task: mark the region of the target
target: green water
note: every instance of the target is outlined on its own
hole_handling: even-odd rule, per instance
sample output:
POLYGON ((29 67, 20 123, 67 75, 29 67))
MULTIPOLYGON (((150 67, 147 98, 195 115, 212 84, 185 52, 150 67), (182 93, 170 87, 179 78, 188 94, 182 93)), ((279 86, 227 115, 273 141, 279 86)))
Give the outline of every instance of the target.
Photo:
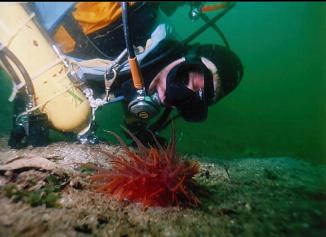
MULTIPOLYGON (((187 123, 180 119, 176 120, 177 138, 178 142, 177 147, 180 152, 209 157, 220 157, 227 158, 250 157, 291 156, 319 163, 326 163, 326 128, 325 124, 326 112, 326 48, 326 4, 321 2, 240 2, 217 23, 226 35, 232 49, 238 54, 244 64, 244 78, 236 90, 209 110, 209 117, 207 121, 199 124, 187 123)), ((97 112, 97 118, 100 129, 109 129, 115 131, 119 131, 118 125, 122 122, 122 109, 119 103, 107 107, 97 112)), ((188 17, 189 6, 179 7, 170 19, 174 24, 179 35, 184 39, 203 24, 200 19, 192 24, 188 17)), ((10 129, 10 119, 12 106, 7 100, 10 93, 10 82, 1 74, 0 100, 1 106, 0 110, 1 118, 0 129, 3 134, 8 134, 10 129)), ((193 42, 208 43, 222 43, 213 30, 208 30, 193 42)), ((162 132, 167 138, 170 134, 170 128, 162 132)), ((207 16, 212 17, 215 13, 211 13, 207 16)))
MULTIPOLYGON (((226 156, 275 156, 282 155, 297 156, 312 160, 325 161, 326 149, 326 129, 325 125, 326 99, 326 4, 310 2, 272 2, 250 3, 240 2, 218 23, 227 37, 234 51, 239 55, 243 62, 245 71, 243 81, 235 91, 209 111, 209 119, 205 124, 195 125, 178 122, 178 129, 183 131, 183 137, 179 147, 182 151, 196 152, 200 154, 213 156, 217 155, 226 156)), ((199 38, 199 42, 214 42, 214 34, 212 30, 199 38)), ((183 21, 179 20, 176 25, 182 30, 183 21)), ((179 11, 177 19, 182 19, 183 12, 179 11)))

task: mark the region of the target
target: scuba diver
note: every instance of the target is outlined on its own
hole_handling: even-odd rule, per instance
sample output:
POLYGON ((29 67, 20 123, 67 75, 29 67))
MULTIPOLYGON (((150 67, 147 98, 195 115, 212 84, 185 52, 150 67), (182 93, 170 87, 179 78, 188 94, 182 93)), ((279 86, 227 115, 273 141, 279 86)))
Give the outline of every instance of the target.
MULTIPOLYGON (((95 132, 95 112, 99 107, 118 101, 123 101, 125 112, 124 124, 139 139, 146 145, 154 144, 152 133, 164 144, 164 139, 159 136, 159 132, 179 116, 188 122, 202 122, 206 120, 208 115, 208 106, 214 105, 237 87, 243 76, 243 69, 241 61, 235 53, 230 50, 227 40, 215 23, 219 19, 234 6, 234 3, 220 4, 205 6, 200 3, 191 3, 191 10, 189 15, 193 21, 200 18, 207 23, 184 40, 178 40, 170 24, 155 24, 158 14, 158 4, 149 2, 121 3, 114 2, 104 3, 81 2, 76 4, 67 4, 65 14, 58 19, 55 23, 46 25, 46 14, 42 13, 42 4, 37 2, 28 8, 36 12, 38 19, 54 41, 60 56, 68 65, 70 75, 74 75, 74 83, 79 82, 79 88, 89 103, 90 111, 85 112, 82 129, 56 129, 63 132, 67 131, 76 134, 76 139, 83 143, 95 144, 99 142, 95 132), (220 36, 225 46, 214 44, 188 44, 209 27, 213 28, 220 36), (203 13, 208 11, 224 9, 211 20, 203 13), (177 116, 171 117, 172 109, 177 110, 177 116)), ((10 147, 16 148, 20 147, 22 138, 28 134, 34 134, 42 130, 45 138, 48 134, 43 128, 33 129, 28 133, 25 126, 17 126, 17 116, 24 110, 22 106, 16 106, 13 123, 14 127, 8 143, 10 147)), ((26 93, 20 93, 15 100, 16 104, 26 104, 17 102, 26 98, 26 93)), ((33 146, 46 145, 44 138, 41 142, 32 142, 33 146)), ((165 7, 160 7, 163 12, 165 7)), ((168 14, 172 14, 170 9, 168 14)))

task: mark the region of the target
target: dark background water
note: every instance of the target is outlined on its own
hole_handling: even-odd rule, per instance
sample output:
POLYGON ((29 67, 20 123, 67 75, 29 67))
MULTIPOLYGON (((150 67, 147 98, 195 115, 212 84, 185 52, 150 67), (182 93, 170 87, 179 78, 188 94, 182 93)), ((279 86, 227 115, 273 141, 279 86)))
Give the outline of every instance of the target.
MULTIPOLYGON (((321 2, 240 2, 217 23, 226 36, 234 52, 238 54, 244 64, 244 78, 236 90, 217 104, 209 109, 209 116, 206 122, 197 124, 187 123, 180 119, 175 122, 177 133, 177 151, 208 157, 220 157, 225 158, 287 156, 297 157, 320 163, 326 163, 326 128, 325 124, 326 114, 326 51, 325 47, 326 33, 326 4, 321 2)), ((11 90, 11 84, 1 71, 0 104, 0 133, 6 135, 10 132, 12 104, 7 101, 11 90)), ((122 111, 121 104, 117 103, 106 107, 97 112, 97 120, 100 129, 107 129, 119 132, 119 126, 122 122, 122 111)), ((182 6, 170 18, 181 38, 185 38, 204 23, 200 19, 193 23, 188 19, 189 6, 182 6)), ((213 30, 208 30, 193 42, 208 43, 223 43, 213 30)), ((162 134, 167 137, 172 133, 168 127, 162 134)), ((211 17, 216 14, 210 12, 207 16, 211 17)), ((100 130, 99 134, 104 135, 100 130)))

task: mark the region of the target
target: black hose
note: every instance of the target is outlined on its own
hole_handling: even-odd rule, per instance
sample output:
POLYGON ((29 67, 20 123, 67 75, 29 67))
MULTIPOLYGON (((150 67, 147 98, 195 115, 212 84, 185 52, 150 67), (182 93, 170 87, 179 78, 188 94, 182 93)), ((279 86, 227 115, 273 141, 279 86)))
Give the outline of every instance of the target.
POLYGON ((124 36, 126 44, 126 47, 128 52, 129 58, 135 58, 135 54, 134 50, 131 36, 129 32, 128 12, 128 6, 127 2, 121 2, 122 12, 122 18, 123 24, 124 36))
MULTIPOLYGON (((17 67, 21 73, 25 81, 27 92, 30 97, 31 95, 31 98, 34 98, 34 93, 35 95, 34 87, 31 78, 23 65, 13 52, 6 47, 3 47, 2 51, 5 56, 2 57, 8 57, 17 67)), ((18 77, 16 73, 14 73, 13 78, 14 76, 14 78, 15 83, 18 77)), ((9 70, 13 70, 11 66, 7 69, 9 70)), ((9 63, 8 60, 5 60, 4 63, 9 63)), ((33 103, 35 102, 34 100, 33 103)))
POLYGON ((21 80, 20 79, 14 70, 14 69, 8 60, 5 53, 4 54, 3 50, 0 50, 0 59, 3 63, 9 74, 13 80, 15 84, 16 85, 20 84, 21 80))

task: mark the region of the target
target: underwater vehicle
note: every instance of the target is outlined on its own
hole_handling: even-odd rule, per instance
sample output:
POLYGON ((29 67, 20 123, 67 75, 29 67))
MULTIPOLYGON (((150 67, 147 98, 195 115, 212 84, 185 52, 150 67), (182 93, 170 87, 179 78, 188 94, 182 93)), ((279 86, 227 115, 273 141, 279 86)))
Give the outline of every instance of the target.
POLYGON ((171 121, 168 117, 172 109, 166 108, 162 113, 158 105, 157 94, 149 95, 146 89, 157 71, 176 58, 191 50, 189 43, 210 27, 219 35, 227 49, 229 45, 222 32, 215 23, 235 6, 233 2, 213 4, 206 6, 200 2, 192 3, 189 16, 192 21, 202 18, 204 25, 183 40, 171 40, 173 26, 166 24, 156 24, 159 10, 158 3, 146 2, 123 3, 117 2, 101 2, 91 5, 86 2, 75 3, 67 2, 35 2, 31 3, 0 3, 0 54, 1 64, 13 81, 13 92, 9 100, 14 102, 13 126, 8 145, 14 149, 27 145, 42 146, 47 144, 50 128, 65 134, 72 134, 82 143, 98 143, 94 129, 95 113, 98 108, 119 101, 128 101, 127 111, 140 119, 158 118, 149 127, 154 132, 160 131, 171 121), (214 17, 208 18, 204 13, 219 10, 214 17), (90 15, 88 11, 91 7, 96 14, 90 15))

